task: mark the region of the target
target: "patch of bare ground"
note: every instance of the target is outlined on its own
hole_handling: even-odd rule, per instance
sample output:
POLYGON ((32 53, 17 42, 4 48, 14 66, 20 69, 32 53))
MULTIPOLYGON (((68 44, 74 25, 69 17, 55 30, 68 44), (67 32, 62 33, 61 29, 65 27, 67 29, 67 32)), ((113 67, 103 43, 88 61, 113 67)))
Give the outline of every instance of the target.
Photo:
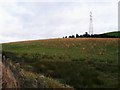
POLYGON ((2 63, 0 65, 2 68, 2 88, 19 88, 19 86, 18 82, 14 76, 14 75, 10 69, 9 66, 6 65, 2 63))

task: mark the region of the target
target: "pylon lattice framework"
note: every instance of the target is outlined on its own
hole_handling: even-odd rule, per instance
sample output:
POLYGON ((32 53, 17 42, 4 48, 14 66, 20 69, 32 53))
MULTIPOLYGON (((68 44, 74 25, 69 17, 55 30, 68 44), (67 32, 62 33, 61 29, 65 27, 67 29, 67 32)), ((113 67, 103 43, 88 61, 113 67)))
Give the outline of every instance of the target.
POLYGON ((89 34, 92 35, 93 35, 93 21, 92 17, 93 19, 92 12, 90 12, 90 17, 89 30, 89 34))

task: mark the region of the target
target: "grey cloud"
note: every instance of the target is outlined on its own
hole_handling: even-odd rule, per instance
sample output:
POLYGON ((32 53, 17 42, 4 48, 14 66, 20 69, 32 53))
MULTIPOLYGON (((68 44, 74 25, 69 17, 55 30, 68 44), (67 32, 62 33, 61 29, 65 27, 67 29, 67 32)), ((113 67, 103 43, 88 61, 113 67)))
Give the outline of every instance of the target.
POLYGON ((0 14, 1 18, 0 24, 3 26, 0 26, 0 29, 3 31, 0 31, 1 37, 4 37, 4 39, 0 39, 0 42, 14 41, 19 40, 38 39, 49 38, 54 38, 61 37, 67 35, 75 34, 77 33, 82 34, 87 31, 88 31, 89 27, 89 12, 92 11, 93 13, 93 18, 94 32, 97 33, 101 33, 111 31, 113 31, 118 28, 117 27, 117 3, 115 3, 111 0, 112 2, 106 2, 98 3, 94 2, 86 3, 84 2, 80 3, 72 2, 74 3, 60 2, 45 2, 47 3, 39 2, 40 3, 32 2, 20 2, 8 4, 3 4, 5 5, 0 6, 0 14))

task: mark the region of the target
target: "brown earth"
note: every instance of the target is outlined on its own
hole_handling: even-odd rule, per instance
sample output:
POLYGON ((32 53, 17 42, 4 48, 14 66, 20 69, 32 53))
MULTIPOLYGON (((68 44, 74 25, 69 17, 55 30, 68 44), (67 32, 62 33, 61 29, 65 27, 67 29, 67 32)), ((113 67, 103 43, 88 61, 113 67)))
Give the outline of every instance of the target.
POLYGON ((9 66, 6 65, 2 63, 1 62, 0 67, 2 67, 2 88, 19 88, 19 86, 18 82, 15 78, 14 75, 10 69, 9 66))

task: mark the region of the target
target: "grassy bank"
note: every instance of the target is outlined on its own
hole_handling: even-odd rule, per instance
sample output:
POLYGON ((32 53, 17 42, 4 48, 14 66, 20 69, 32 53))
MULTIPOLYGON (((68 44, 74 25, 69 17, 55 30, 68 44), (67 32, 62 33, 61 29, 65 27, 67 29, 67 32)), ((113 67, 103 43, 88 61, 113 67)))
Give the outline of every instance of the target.
POLYGON ((118 83, 118 39, 116 38, 103 38, 105 39, 97 38, 83 38, 81 39, 60 39, 40 40, 23 42, 7 43, 2 45, 3 49, 3 54, 4 54, 14 62, 20 63, 21 66, 24 70, 34 72, 32 73, 42 74, 46 76, 57 80, 61 82, 62 83, 72 86, 75 88, 85 88, 108 87, 117 87, 118 83))

